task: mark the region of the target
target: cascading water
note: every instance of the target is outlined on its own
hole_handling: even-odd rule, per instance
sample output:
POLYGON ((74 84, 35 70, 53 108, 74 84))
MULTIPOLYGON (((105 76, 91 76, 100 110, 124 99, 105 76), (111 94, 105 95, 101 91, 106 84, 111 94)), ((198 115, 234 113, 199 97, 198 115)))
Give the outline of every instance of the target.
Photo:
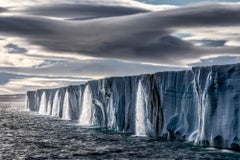
POLYGON ((49 99, 47 104, 46 113, 47 115, 51 115, 52 104, 50 99, 49 99))
POLYGON ((42 94, 39 108, 39 114, 42 115, 46 115, 47 114, 46 111, 46 94, 44 91, 43 94, 42 94))
POLYGON ((82 125, 90 125, 91 123, 91 118, 92 102, 92 95, 89 85, 87 85, 84 91, 83 100, 82 109, 79 122, 82 125))
POLYGON ((144 97, 144 92, 143 88, 142 83, 143 82, 139 81, 137 91, 136 103, 135 120, 135 134, 141 136, 146 135, 145 118, 144 105, 145 95, 144 97))
POLYGON ((195 128, 195 130, 191 133, 187 139, 188 141, 196 143, 198 142, 198 138, 200 134, 199 135, 200 126, 199 128, 201 121, 201 117, 200 119, 201 111, 201 104, 200 100, 199 89, 197 84, 199 83, 199 74, 197 78, 196 76, 192 82, 191 82, 193 85, 193 95, 195 104, 197 107, 198 108, 198 112, 197 117, 198 121, 194 122, 196 123, 195 128))
POLYGON ((204 88, 202 95, 201 108, 202 108, 201 115, 201 121, 202 123, 200 125, 201 129, 200 127, 200 140, 204 140, 205 133, 204 132, 206 129, 206 110, 208 106, 206 105, 208 105, 207 94, 207 90, 209 86, 211 79, 211 72, 209 72, 207 79, 207 81, 204 88))
POLYGON ((54 97, 53 103, 52 116, 59 117, 59 112, 60 108, 59 101, 60 103, 58 96, 59 98, 59 90, 57 90, 54 97))
POLYGON ((114 128, 116 123, 116 118, 115 114, 116 112, 114 106, 113 98, 111 97, 110 96, 109 104, 108 109, 109 107, 108 114, 109 114, 108 121, 109 121, 108 124, 109 127, 114 128))
POLYGON ((63 112, 62 119, 66 120, 70 120, 71 118, 70 119, 69 106, 69 93, 67 89, 64 97, 63 108, 63 112))

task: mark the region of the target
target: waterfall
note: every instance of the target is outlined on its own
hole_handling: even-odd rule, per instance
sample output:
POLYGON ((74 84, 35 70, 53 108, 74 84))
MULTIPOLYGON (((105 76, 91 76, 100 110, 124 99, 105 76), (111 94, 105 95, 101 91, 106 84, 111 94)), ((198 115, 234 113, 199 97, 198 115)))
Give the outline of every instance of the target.
POLYGON ((202 93, 201 104, 201 111, 200 116, 201 120, 200 123, 201 121, 200 128, 200 133, 199 131, 200 135, 199 135, 200 140, 206 140, 203 138, 208 138, 206 133, 205 133, 208 126, 207 125, 208 122, 206 122, 206 118, 210 118, 205 115, 209 113, 207 112, 208 106, 208 94, 207 96, 211 80, 212 80, 212 74, 213 73, 209 72, 206 80, 206 84, 205 85, 202 93))
POLYGON ((46 115, 46 104, 47 106, 46 99, 46 94, 44 91, 41 97, 39 110, 39 114, 44 115, 46 115))
POLYGON ((91 123, 91 118, 92 102, 92 94, 89 86, 88 84, 84 90, 83 100, 82 109, 79 122, 81 123, 79 124, 86 125, 90 125, 91 123))
POLYGON ((196 119, 195 121, 195 125, 194 130, 189 136, 187 139, 188 139, 188 141, 196 143, 198 142, 198 138, 200 134, 201 116, 201 103, 200 99, 199 86, 198 87, 199 81, 199 75, 200 77, 199 73, 197 77, 194 77, 194 79, 191 83, 193 84, 193 92, 194 106, 198 106, 196 107, 198 112, 197 116, 198 122, 196 119))
POLYGON ((52 104, 51 99, 51 95, 49 99, 50 100, 48 100, 46 113, 47 115, 51 115, 52 104))
POLYGON ((66 120, 70 120, 71 118, 70 119, 69 106, 69 93, 67 89, 66 88, 66 92, 64 97, 63 108, 63 112, 62 119, 66 120))
POLYGON ((57 90, 54 97, 53 103, 52 116, 60 117, 59 116, 60 107, 59 102, 60 104, 59 99, 59 90, 57 90))
POLYGON ((145 113, 144 109, 145 105, 144 101, 145 99, 143 87, 141 81, 139 81, 137 91, 136 102, 135 119, 135 134, 138 135, 146 135, 145 120, 145 113))
POLYGON ((116 120, 115 111, 116 113, 114 104, 113 100, 114 101, 112 96, 111 96, 109 101, 109 105, 107 106, 109 106, 108 109, 109 107, 108 112, 108 116, 109 114, 108 121, 109 121, 108 124, 109 127, 114 128, 116 125, 116 120))

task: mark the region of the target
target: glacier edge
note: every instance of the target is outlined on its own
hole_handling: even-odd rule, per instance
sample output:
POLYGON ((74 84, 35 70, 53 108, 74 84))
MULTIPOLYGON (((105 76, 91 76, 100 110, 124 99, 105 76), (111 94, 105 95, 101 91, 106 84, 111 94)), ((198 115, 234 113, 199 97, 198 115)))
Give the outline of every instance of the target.
POLYGON ((27 110, 36 111, 40 114, 45 114, 59 117, 65 119, 83 121, 83 117, 87 119, 87 124, 97 125, 124 132, 135 134, 140 133, 149 136, 159 136, 171 139, 180 139, 189 141, 207 146, 237 150, 240 150, 240 64, 213 66, 203 67, 195 67, 190 70, 162 72, 137 76, 117 77, 107 78, 98 80, 90 81, 85 84, 53 89, 44 89, 27 92, 27 110), (86 108, 88 103, 90 108, 86 108), (85 90, 91 90, 86 93, 85 90))

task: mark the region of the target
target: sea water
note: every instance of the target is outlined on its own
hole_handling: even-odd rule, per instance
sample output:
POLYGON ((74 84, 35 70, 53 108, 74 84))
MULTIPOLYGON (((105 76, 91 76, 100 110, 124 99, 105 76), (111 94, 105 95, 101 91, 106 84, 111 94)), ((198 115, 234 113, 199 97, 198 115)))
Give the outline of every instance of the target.
POLYGON ((158 138, 151 138, 139 136, 135 136, 128 134, 120 133, 102 128, 91 126, 80 126, 78 121, 68 121, 48 116, 41 116, 36 113, 24 111, 24 103, 0 103, 0 160, 25 159, 74 159, 150 159, 225 159, 227 160, 240 158, 240 153, 226 150, 221 150, 209 148, 204 148, 200 146, 189 143, 177 141, 167 141, 166 139, 158 138))

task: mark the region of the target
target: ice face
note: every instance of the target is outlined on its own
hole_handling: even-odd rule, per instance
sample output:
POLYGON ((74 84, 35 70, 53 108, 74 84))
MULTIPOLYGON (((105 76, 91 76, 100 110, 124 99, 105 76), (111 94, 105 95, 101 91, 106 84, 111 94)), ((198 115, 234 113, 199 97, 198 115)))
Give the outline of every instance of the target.
POLYGON ((41 114, 46 114, 59 117, 64 119, 77 120, 82 124, 103 126, 120 131, 140 135, 168 137, 170 139, 181 139, 209 146, 234 149, 240 149, 240 124, 239 120, 240 114, 240 64, 230 65, 206 67, 197 67, 190 70, 175 72, 160 72, 160 73, 126 77, 118 77, 89 81, 86 85, 72 86, 51 90, 39 90, 35 92, 28 92, 27 108, 33 111, 37 111, 41 114))
POLYGON ((135 128, 136 126, 135 131, 136 135, 146 135, 146 123, 145 125, 146 121, 146 117, 144 116, 146 116, 145 112, 146 114, 145 108, 146 104, 145 106, 146 97, 145 93, 143 89, 142 83, 143 82, 139 81, 137 91, 136 104, 135 115, 136 113, 135 117, 136 115, 135 128))
POLYGON ((82 110, 81 113, 80 118, 79 120, 80 124, 85 125, 89 125, 93 123, 91 123, 92 113, 92 95, 89 85, 87 85, 84 91, 83 98, 82 110))
POLYGON ((65 92, 63 107, 62 119, 66 120, 70 120, 70 112, 69 114, 70 110, 70 108, 69 104, 70 106, 69 101, 69 93, 67 89, 65 92))
POLYGON ((55 93, 53 103, 52 114, 51 115, 55 117, 59 117, 60 115, 60 106, 59 95, 59 91, 58 89, 55 93))
POLYGON ((41 97, 39 109, 39 114, 46 115, 47 113, 47 101, 46 92, 43 92, 42 96, 41 97))

